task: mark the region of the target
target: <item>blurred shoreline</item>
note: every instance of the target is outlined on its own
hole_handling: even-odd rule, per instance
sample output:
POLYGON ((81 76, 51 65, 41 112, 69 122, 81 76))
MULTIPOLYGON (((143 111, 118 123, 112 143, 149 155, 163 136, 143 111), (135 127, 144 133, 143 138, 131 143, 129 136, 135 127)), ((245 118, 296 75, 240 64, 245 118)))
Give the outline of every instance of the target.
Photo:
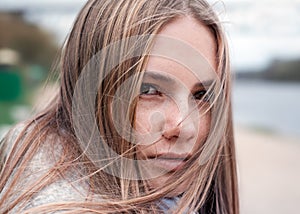
POLYGON ((300 138, 281 134, 258 131, 247 127, 236 124, 235 129, 235 135, 237 154, 241 208, 241 214, 283 214, 281 213, 291 214, 298 213, 300 197, 300 138))

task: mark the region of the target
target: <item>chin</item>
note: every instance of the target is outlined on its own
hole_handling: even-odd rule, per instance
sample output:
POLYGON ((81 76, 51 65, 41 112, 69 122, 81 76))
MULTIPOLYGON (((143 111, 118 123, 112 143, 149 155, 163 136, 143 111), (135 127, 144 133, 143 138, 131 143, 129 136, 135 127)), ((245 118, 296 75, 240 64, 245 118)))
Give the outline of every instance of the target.
MULTIPOLYGON (((171 175, 164 175, 153 179, 151 179, 148 181, 151 189, 153 189, 159 191, 163 188, 167 186, 166 185, 170 179, 171 175)), ((186 181, 181 184, 176 186, 176 188, 174 188, 165 196, 170 197, 174 197, 179 195, 183 193, 188 189, 190 182, 186 181)))

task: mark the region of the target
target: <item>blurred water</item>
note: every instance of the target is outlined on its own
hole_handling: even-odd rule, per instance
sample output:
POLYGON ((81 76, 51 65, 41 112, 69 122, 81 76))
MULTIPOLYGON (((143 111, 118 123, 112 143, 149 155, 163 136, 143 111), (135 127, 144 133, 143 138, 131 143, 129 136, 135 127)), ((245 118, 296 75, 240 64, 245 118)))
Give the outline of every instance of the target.
POLYGON ((294 136, 300 136, 300 84, 267 82, 259 81, 243 81, 237 80, 234 86, 233 93, 233 103, 234 119, 237 124, 242 124, 264 130, 277 132, 294 136))

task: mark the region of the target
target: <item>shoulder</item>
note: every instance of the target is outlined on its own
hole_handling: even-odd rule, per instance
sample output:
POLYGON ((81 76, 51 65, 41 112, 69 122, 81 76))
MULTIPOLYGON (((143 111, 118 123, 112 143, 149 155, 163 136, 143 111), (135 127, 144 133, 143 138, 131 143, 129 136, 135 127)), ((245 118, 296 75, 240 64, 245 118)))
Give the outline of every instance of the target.
MULTIPOLYGON (((83 165, 66 157, 66 156, 61 137, 55 134, 48 134, 45 138, 41 138, 43 142, 39 143, 33 154, 29 155, 27 161, 16 164, 9 175, 4 187, 0 193, 0 202, 6 197, 6 204, 15 204, 9 211, 13 213, 48 204, 70 202, 81 202, 87 200, 89 195, 89 185, 88 178, 82 177, 84 169, 83 165), (14 202, 19 201, 19 203, 14 202)), ((13 149, 22 150, 22 142, 18 145, 13 145, 18 141, 23 141, 22 136, 25 136, 25 132, 31 132, 35 127, 28 127, 24 124, 19 124, 13 129, 9 133, 6 138, 5 154, 9 156, 17 154, 11 151, 13 149)), ((14 160, 10 157, 7 161, 11 162, 14 160)), ((1 171, 5 174, 5 168, 1 171)), ((8 167, 9 163, 4 167, 8 167)), ((27 149, 31 149, 29 146, 27 149)))
MULTIPOLYGON (((58 141, 50 147, 48 144, 44 144, 41 146, 33 157, 23 175, 28 178, 28 184, 32 183, 33 186, 36 182, 38 186, 43 183, 44 183, 43 187, 33 196, 30 202, 30 206, 38 206, 44 204, 51 203, 55 203, 71 201, 83 201, 87 199, 89 187, 88 180, 82 177, 84 171, 83 166, 79 163, 68 161, 66 164, 63 159, 63 147, 59 143, 59 138, 58 141)), ((55 136, 49 136, 49 138, 55 138, 55 136)), ((46 139, 49 140, 54 140, 52 139, 46 139)))

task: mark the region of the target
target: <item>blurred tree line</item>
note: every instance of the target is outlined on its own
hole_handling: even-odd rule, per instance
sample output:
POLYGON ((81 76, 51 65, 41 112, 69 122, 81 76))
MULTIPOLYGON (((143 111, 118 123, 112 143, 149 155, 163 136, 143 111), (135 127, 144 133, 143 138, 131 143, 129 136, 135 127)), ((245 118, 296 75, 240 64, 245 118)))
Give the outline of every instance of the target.
POLYGON ((54 36, 46 32, 35 25, 27 22, 23 17, 23 11, 15 11, 13 12, 0 12, 0 48, 10 48, 20 53, 21 59, 21 64, 32 65, 39 65, 43 67, 45 71, 49 71, 49 69, 57 52, 57 46, 55 43, 54 36))
POLYGON ((265 71, 263 74, 263 78, 271 80, 280 81, 295 81, 300 82, 300 59, 297 59, 293 60, 287 60, 289 61, 281 60, 274 60, 271 64, 265 71))
POLYGON ((300 82, 300 59, 285 60, 281 60, 277 59, 273 60, 267 68, 261 71, 249 71, 237 72, 237 76, 236 74, 237 79, 246 79, 261 80, 265 80, 281 82, 300 82))
POLYGON ((33 96, 37 89, 41 86, 48 75, 52 64, 56 56, 58 49, 54 36, 44 30, 33 24, 28 22, 24 19, 24 13, 21 11, 0 11, 0 132, 1 130, 1 124, 11 124, 23 119, 31 113, 31 106, 33 103, 33 96))

